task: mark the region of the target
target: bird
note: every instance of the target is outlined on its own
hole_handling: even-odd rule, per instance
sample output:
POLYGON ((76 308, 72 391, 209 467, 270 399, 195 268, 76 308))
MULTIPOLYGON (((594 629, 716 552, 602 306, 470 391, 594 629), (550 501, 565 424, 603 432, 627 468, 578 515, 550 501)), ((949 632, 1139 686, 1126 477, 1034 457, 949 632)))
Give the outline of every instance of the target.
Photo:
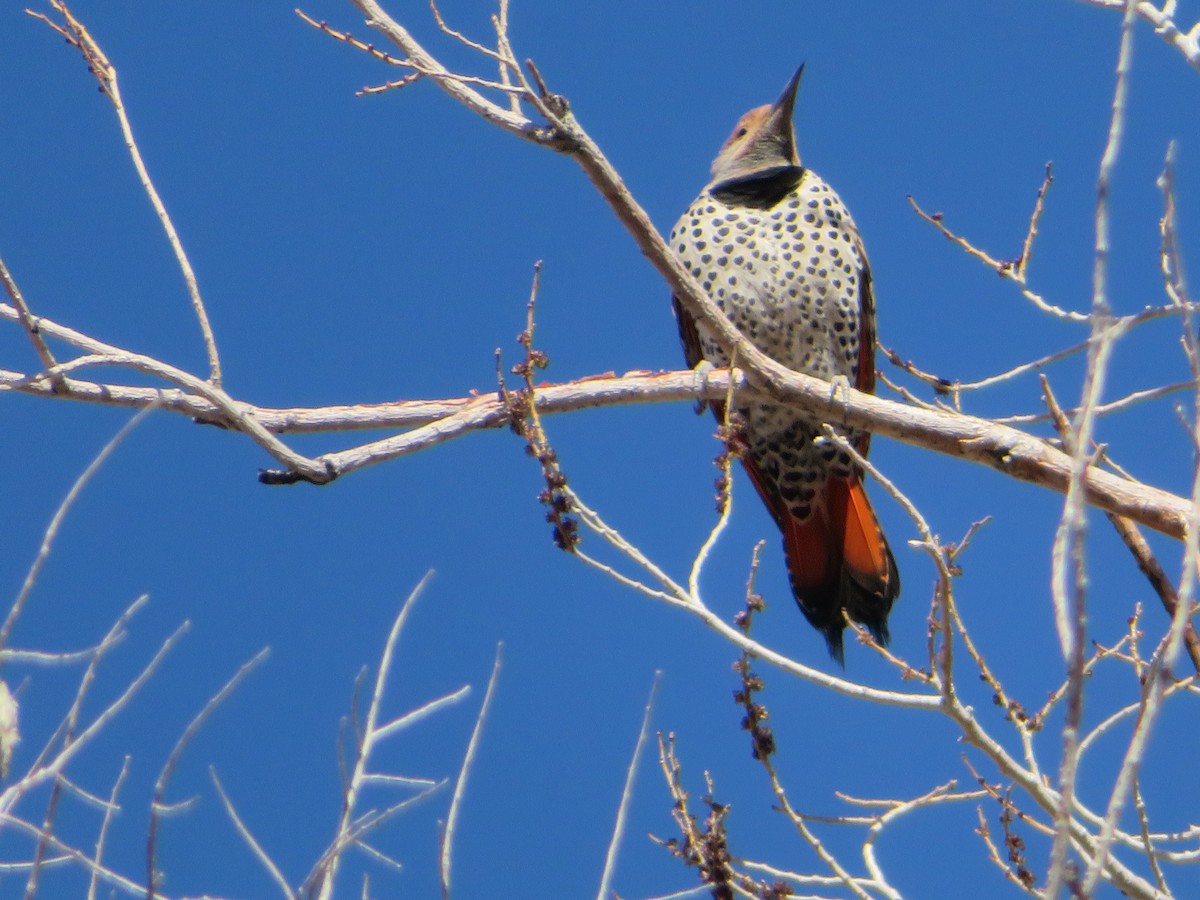
MULTIPOLYGON (((804 65, 800 66, 774 104, 757 107, 743 115, 711 164, 711 180, 675 225, 669 243, 681 261, 740 333, 767 356, 793 370, 874 393, 875 310, 870 269, 861 237, 849 212, 836 192, 800 160, 792 118, 804 65)), ((824 635, 831 657, 843 667, 845 616, 865 627, 882 646, 889 641, 887 618, 901 587, 895 559, 866 493, 861 467, 823 436, 823 421, 772 398, 735 395, 733 402, 744 440, 741 462, 762 501, 781 531, 791 590, 808 623, 824 635)), ((731 356, 704 324, 695 320, 673 295, 673 305, 688 366, 729 367, 731 356)), ((864 457, 868 451, 869 432, 830 423, 864 457)), ((715 416, 724 421, 724 403, 711 403, 715 416)))

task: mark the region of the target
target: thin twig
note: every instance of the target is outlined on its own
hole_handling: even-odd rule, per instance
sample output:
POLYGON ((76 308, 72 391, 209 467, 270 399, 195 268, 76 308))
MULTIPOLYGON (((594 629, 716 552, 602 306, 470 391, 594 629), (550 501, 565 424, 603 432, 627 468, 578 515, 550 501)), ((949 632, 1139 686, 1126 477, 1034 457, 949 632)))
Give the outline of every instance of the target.
MULTIPOLYGON (((1084 495, 1085 473, 1089 466, 1095 417, 1094 409, 1101 397, 1116 331, 1111 322, 1111 305, 1108 298, 1109 212, 1109 188, 1121 146, 1125 119, 1128 75, 1131 63, 1136 0, 1127 0, 1121 31, 1110 127, 1097 178, 1092 308, 1090 313, 1092 339, 1080 406, 1072 431, 1073 448, 1071 476, 1053 549, 1054 575, 1052 580, 1055 616, 1068 676, 1068 692, 1059 780, 1060 805, 1055 814, 1055 836, 1052 844, 1046 890, 1047 897, 1058 897, 1067 876, 1067 854, 1070 841, 1069 823, 1075 792, 1084 697, 1085 646, 1087 622, 1084 540, 1086 525, 1084 495)), ((1097 878, 1104 865, 1106 849, 1102 839, 1100 852, 1089 861, 1088 872, 1097 878)))
POLYGON ((1030 218, 1028 228, 1021 255, 1017 261, 1015 274, 1023 283, 1026 279, 1028 266, 1032 255, 1032 247, 1037 234, 1038 225, 1044 209, 1044 201, 1049 188, 1053 181, 1052 163, 1047 162, 1045 169, 1045 176, 1042 184, 1038 191, 1033 211, 1030 218))
POLYGON ((246 825, 238 813, 231 799, 218 778, 215 766, 209 766, 210 777, 226 811, 238 833, 243 839, 287 900, 294 900, 297 896, 277 866, 246 825))
POLYGON ((100 468, 135 428, 152 412, 156 409, 156 405, 149 405, 133 416, 99 452, 74 483, 52 518, 44 534, 37 554, 22 584, 21 588, 0 629, 0 650, 6 646, 11 632, 27 601, 49 556, 60 527, 70 509, 84 488, 100 468))
POLYGON ((234 691, 249 674, 269 656, 270 648, 265 648, 240 667, 237 671, 216 694, 212 696, 184 730, 176 742, 156 780, 150 810, 146 855, 147 871, 147 900, 153 900, 157 890, 157 836, 160 813, 169 808, 164 799, 168 782, 189 743, 211 715, 234 691))
MULTIPOLYGON (((40 330, 38 318, 33 315, 6 264, 0 258, 0 281, 18 313, 20 322, 30 340, 45 371, 50 373, 57 364, 40 330)), ((60 374, 51 374, 49 378, 51 389, 57 392, 64 388, 64 377, 60 374)))
POLYGON ((1146 850, 1147 860, 1155 877, 1158 888, 1165 894, 1169 893, 1165 878, 1155 852, 1149 828, 1149 823, 1144 800, 1139 783, 1136 779, 1133 785, 1133 796, 1141 834, 1146 850))
POLYGON ((130 769, 131 757, 127 754, 123 759, 122 766, 110 792, 96 841, 90 874, 87 900, 95 900, 97 888, 99 883, 99 873, 102 867, 102 858, 109 829, 113 818, 118 809, 117 798, 128 774, 130 769))
POLYGON ((1025 282, 1023 269, 1011 261, 999 260, 975 246, 965 238, 953 232, 943 223, 941 214, 931 214, 924 211, 910 194, 908 201, 918 216, 935 227, 943 236, 963 249, 972 257, 982 262, 999 275, 1016 283, 1024 296, 1040 310, 1063 320, 1085 323, 1090 319, 1087 314, 1067 310, 1050 303, 1029 288, 1025 282))
MULTIPOLYGON (((735 453, 733 449, 739 438, 734 435, 735 426, 731 424, 731 417, 734 413, 734 393, 735 381, 731 377, 723 404, 723 415, 720 434, 724 443, 723 452, 717 457, 717 465, 720 472, 718 499, 718 518, 694 558, 688 577, 688 590, 695 602, 700 602, 701 595, 699 585, 701 574, 705 563, 727 527, 732 515, 732 464, 735 453)), ((732 373, 736 364, 736 349, 729 367, 732 373)))
POLYGON ((451 868, 453 841, 470 771, 480 743, 483 727, 490 709, 502 664, 503 648, 502 642, 497 647, 494 663, 487 687, 456 782, 442 837, 439 858, 439 873, 443 900, 449 900, 451 893, 451 868))
POLYGON ((615 872, 619 848, 624 834, 628 809, 632 800, 634 782, 649 734, 650 724, 655 703, 662 679, 662 670, 657 670, 655 674, 650 693, 645 706, 641 726, 630 763, 628 767, 615 822, 605 859, 600 885, 597 892, 597 900, 607 900, 611 891, 611 885, 615 872))
POLYGON ((199 324, 209 363, 209 383, 219 387, 222 379, 221 367, 214 334, 199 289, 195 274, 179 236, 160 196, 152 181, 133 133, 130 121, 119 90, 117 71, 88 30, 71 12, 63 0, 49 0, 51 6, 63 16, 63 25, 56 24, 44 15, 27 11, 31 15, 45 22, 81 51, 92 73, 115 110, 126 146, 144 191, 149 199, 163 228, 181 271, 199 324))
POLYGON ((430 8, 439 29, 448 36, 453 38, 468 47, 502 64, 502 70, 508 61, 499 53, 479 43, 468 38, 462 33, 448 26, 445 21, 435 0, 430 0, 430 8))

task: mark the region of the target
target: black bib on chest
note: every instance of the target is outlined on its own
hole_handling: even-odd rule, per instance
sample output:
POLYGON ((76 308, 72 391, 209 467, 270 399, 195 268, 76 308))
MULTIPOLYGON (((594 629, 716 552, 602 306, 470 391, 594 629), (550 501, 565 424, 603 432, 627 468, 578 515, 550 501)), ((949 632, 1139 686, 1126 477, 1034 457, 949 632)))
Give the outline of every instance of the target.
POLYGON ((758 209, 771 209, 800 185, 806 170, 801 166, 786 165, 774 167, 755 173, 727 180, 712 186, 709 191, 710 195, 728 206, 748 207, 758 209))

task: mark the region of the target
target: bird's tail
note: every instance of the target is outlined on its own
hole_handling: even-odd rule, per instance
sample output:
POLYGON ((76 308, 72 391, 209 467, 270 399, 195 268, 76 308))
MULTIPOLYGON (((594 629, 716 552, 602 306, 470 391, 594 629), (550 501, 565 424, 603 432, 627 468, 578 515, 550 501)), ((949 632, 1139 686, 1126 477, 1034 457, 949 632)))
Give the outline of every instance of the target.
POLYGON ((811 515, 803 522, 789 515, 782 524, 787 565, 793 592, 803 613, 813 626, 824 633, 832 658, 843 664, 844 611, 854 621, 866 627, 878 642, 885 645, 889 639, 887 617, 900 588, 897 566, 860 478, 833 477, 825 482, 823 500, 814 502, 811 515))
POLYGON ((807 620, 825 635, 830 653, 839 664, 844 664, 843 633, 845 626, 843 611, 854 621, 866 627, 880 644, 888 643, 887 617, 901 587, 897 566, 859 476, 830 476, 812 502, 810 515, 802 520, 792 515, 778 494, 767 489, 752 463, 746 466, 752 481, 781 528, 792 591, 807 620))

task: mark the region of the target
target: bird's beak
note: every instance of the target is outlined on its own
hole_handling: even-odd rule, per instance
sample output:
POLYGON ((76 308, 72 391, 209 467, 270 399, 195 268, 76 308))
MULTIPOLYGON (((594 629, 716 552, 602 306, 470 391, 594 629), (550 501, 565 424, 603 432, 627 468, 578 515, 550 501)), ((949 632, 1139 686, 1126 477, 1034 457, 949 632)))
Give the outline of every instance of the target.
POLYGON ((773 106, 771 114, 773 118, 778 116, 790 124, 793 117, 796 97, 801 79, 806 65, 802 63, 796 71, 773 106))
POLYGON ((804 68, 803 63, 791 78, 778 99, 771 108, 762 128, 762 134, 770 140, 778 149, 780 157, 794 164, 799 164, 799 155, 796 147, 793 120, 796 97, 804 68))

